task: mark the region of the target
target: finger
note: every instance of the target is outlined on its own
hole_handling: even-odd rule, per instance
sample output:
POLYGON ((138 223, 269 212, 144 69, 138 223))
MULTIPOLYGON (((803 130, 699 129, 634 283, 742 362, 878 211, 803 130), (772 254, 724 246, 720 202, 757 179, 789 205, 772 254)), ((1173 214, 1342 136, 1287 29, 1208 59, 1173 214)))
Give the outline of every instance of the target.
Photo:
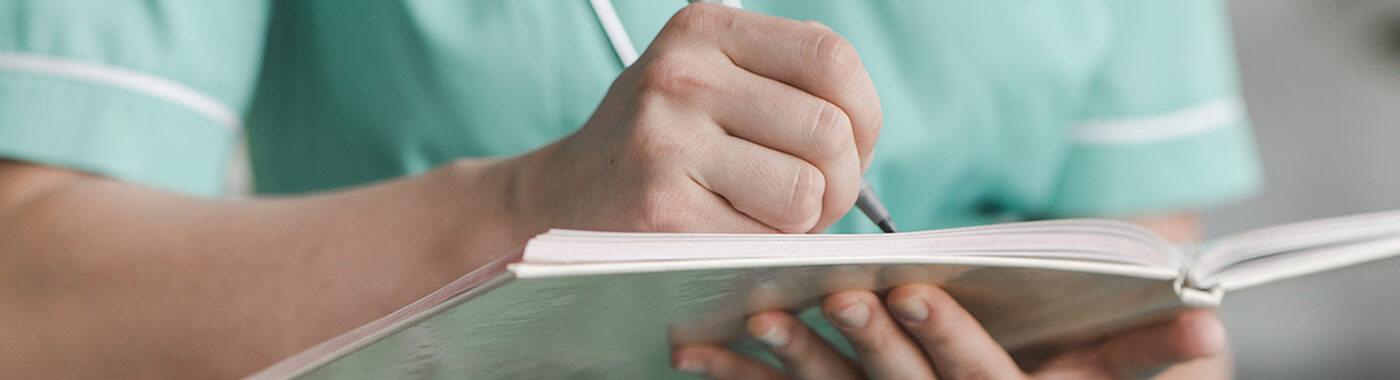
POLYGON ((1195 310, 1178 316, 1171 321, 1113 338, 1103 343, 1099 350, 1105 357, 1104 363, 1115 373, 1128 374, 1153 373, 1173 364, 1190 360, 1208 357, 1218 354, 1224 349, 1226 338, 1224 328, 1217 316, 1209 310, 1195 310))
MULTIPOLYGON (((691 186, 676 186, 677 190, 661 191, 652 191, 639 204, 641 226, 620 226, 619 229, 638 229, 651 232, 718 233, 777 233, 780 232, 734 209, 729 201, 681 174, 673 181, 692 181, 691 186)), ((622 220, 631 220, 634 218, 614 218, 622 220)))
POLYGON ((751 72, 786 83, 834 103, 849 115, 863 169, 867 166, 882 124, 882 114, 874 86, 853 46, 843 37, 830 29, 793 20, 709 4, 693 4, 681 10, 667 24, 652 46, 683 45, 698 43, 711 43, 733 63, 751 72))
POLYGON ((1024 377, 1007 352, 998 345, 975 319, 950 296, 939 288, 922 284, 900 286, 891 291, 887 298, 889 308, 899 322, 921 345, 932 362, 939 377, 950 379, 977 378, 1013 378, 1024 377))
POLYGON ((861 372, 856 365, 842 355, 832 346, 789 313, 778 311, 771 311, 758 314, 749 319, 747 327, 750 334, 763 343, 781 360, 786 370, 791 374, 799 378, 809 380, 834 379, 849 379, 859 377, 861 372))
POLYGON ((727 349, 709 345, 690 345, 678 348, 672 355, 672 365, 676 370, 696 375, 719 379, 787 379, 784 374, 760 362, 727 349))
POLYGON ((846 291, 827 296, 822 305, 824 315, 840 330, 854 348, 866 373, 873 379, 935 379, 933 370, 920 347, 894 322, 873 293, 866 291, 846 291))
POLYGON ((712 141, 705 151, 709 152, 704 163, 695 166, 693 177, 697 183, 726 199, 733 208, 774 229, 789 233, 803 233, 812 229, 821 215, 825 180, 821 171, 803 160, 738 138, 726 135, 712 141))
POLYGON ((719 80, 728 91, 720 92, 704 100, 711 116, 727 133, 805 160, 820 170, 826 180, 822 206, 822 214, 813 230, 822 230, 842 217, 853 206, 859 191, 861 173, 859 153, 856 148, 850 120, 842 109, 827 101, 782 83, 729 66, 732 72, 719 80))

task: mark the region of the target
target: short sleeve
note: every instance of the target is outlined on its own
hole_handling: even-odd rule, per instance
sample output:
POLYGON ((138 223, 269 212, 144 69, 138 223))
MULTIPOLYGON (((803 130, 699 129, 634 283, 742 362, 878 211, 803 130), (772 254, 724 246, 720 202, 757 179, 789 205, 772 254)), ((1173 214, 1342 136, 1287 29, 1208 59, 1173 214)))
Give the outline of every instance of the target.
POLYGON ((260 60, 267 9, 260 1, 108 0, 0 0, 0 113, 0 157, 73 169, 190 194, 209 196, 220 194, 232 143, 241 127, 240 114, 248 104, 260 60))
POLYGON ((1210 0, 1104 2, 1111 10, 1111 38, 1082 103, 1079 119, 1067 126, 1067 153, 1054 195, 1044 214, 1054 217, 1089 216, 1124 216, 1164 211, 1206 208, 1250 195, 1259 188, 1262 178, 1246 113, 1238 88, 1229 26, 1223 3, 1210 0))

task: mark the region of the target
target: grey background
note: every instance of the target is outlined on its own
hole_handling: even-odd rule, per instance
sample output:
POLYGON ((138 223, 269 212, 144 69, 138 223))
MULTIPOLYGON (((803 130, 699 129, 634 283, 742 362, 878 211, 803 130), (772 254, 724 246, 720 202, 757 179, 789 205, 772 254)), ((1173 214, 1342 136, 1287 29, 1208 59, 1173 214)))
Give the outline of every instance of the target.
MULTIPOLYGON (((1254 199, 1206 214, 1208 237, 1283 222, 1361 212, 1400 209, 1400 82, 1400 0, 1230 0, 1246 102, 1254 124, 1267 176, 1267 188, 1254 199)), ((1221 311, 1232 336, 1238 377, 1249 379, 1333 379, 1400 378, 1400 258, 1360 267, 1349 268, 1229 294, 1221 311)))
MULTIPOLYGON (((1361 212, 1400 209, 1400 87, 1400 0, 1230 0, 1246 102, 1254 124, 1267 177, 1267 189, 1251 200, 1206 214, 1208 237, 1291 221, 1361 212)), ((1230 294, 1221 310, 1231 335, 1238 376, 1244 379, 1335 379, 1400 378, 1400 291, 1400 258, 1369 265, 1339 270, 1230 294)), ((248 181, 247 167, 241 152, 231 171, 230 195, 245 196, 248 181)))

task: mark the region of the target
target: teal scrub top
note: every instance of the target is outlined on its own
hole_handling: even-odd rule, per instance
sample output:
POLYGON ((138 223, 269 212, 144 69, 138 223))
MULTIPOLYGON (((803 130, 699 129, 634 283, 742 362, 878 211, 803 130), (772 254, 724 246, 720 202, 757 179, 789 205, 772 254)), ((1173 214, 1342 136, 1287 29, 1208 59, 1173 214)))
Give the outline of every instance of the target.
MULTIPOLYGON (((0 114, 0 156, 96 173, 118 179, 203 196, 217 196, 222 188, 231 147, 245 131, 258 194, 291 194, 342 188, 422 172, 455 158, 517 155, 544 145, 580 128, 623 67, 587 0, 439 1, 312 0, 302 1, 64 0, 0 0, 0 114)), ((1028 218, 1136 214, 1207 207, 1246 195, 1260 184, 1260 174, 1239 95, 1224 6, 1213 0, 1150 1, 1082 0, 787 1, 747 0, 750 11, 824 23, 848 38, 859 52, 879 92, 885 117, 874 160, 866 175, 905 230, 921 230, 1028 218)), ((640 51, 684 1, 616 0, 617 14, 640 51)), ((876 232, 875 227, 855 212, 831 228, 839 232, 876 232)))
MULTIPOLYGON (((587 0, 306 0, 302 1, 70 0, 0 0, 0 105, 0 157, 64 167, 194 195, 216 197, 222 189, 231 148, 245 132, 259 194, 290 194, 337 189, 422 172, 455 158, 513 156, 537 148, 579 129, 623 67, 587 0)), ((904 230, 919 230, 1045 217, 1133 215, 1208 207, 1247 195, 1260 185, 1260 173, 1238 88, 1224 5, 1215 0, 1130 1, 1122 0, 743 1, 747 10, 824 23, 848 38, 857 49, 879 93, 885 121, 868 178, 904 230)), ((642 50, 684 1, 615 0, 616 10, 632 41, 642 50)), ((830 229, 839 232, 878 232, 872 223, 853 212, 830 229)), ((846 350, 838 333, 811 310, 801 317, 846 350)))

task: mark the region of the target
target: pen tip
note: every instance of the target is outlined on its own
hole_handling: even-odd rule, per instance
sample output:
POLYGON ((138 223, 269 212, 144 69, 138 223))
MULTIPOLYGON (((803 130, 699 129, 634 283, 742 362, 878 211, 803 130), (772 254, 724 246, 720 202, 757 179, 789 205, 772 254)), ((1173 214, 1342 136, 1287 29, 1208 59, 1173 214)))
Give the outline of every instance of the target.
POLYGON ((893 233, 898 232, 892 220, 884 219, 876 223, 881 230, 886 233, 893 233))

